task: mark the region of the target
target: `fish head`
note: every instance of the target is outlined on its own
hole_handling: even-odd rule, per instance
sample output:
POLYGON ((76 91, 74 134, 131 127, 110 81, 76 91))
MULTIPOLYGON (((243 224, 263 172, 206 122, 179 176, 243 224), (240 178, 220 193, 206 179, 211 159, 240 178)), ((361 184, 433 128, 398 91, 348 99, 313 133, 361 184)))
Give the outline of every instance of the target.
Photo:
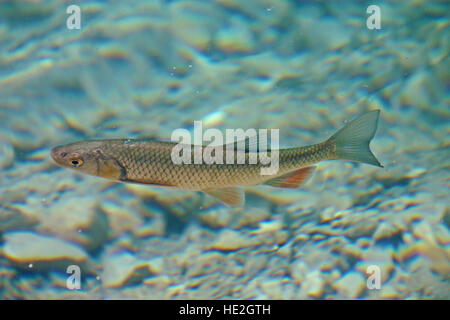
POLYGON ((86 174, 97 175, 98 169, 98 160, 101 155, 101 145, 99 141, 82 141, 55 147, 49 153, 56 164, 62 167, 73 169, 86 174))

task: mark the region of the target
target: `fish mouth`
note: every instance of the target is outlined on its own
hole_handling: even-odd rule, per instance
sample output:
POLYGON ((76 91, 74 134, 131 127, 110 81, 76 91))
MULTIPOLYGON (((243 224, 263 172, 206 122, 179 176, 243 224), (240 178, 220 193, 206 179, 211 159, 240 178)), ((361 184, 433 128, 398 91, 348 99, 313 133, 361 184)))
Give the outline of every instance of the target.
POLYGON ((67 153, 63 151, 63 147, 62 146, 58 146, 53 148, 52 148, 50 152, 50 155, 54 161, 55 162, 58 164, 61 164, 61 159, 68 155, 67 154, 67 153))

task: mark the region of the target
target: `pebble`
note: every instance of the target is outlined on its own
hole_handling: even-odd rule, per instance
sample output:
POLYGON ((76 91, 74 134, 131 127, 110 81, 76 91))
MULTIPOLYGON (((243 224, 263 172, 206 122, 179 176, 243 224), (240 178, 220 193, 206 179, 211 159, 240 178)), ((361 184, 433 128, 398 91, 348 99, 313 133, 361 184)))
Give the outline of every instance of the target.
POLYGON ((232 211, 225 207, 218 208, 217 206, 211 206, 201 211, 198 215, 198 219, 207 225, 214 228, 224 227, 229 226, 232 220, 234 215, 233 215, 232 211))
POLYGON ((395 265, 393 259, 394 254, 392 248, 378 247, 376 246, 362 251, 362 255, 359 260, 355 267, 356 270, 360 271, 361 274, 367 274, 368 266, 376 266, 380 269, 381 283, 384 283, 389 277, 391 273, 395 269, 395 265))
POLYGON ((364 277, 358 272, 350 271, 332 285, 338 291, 339 296, 352 299, 360 297, 362 293, 366 287, 366 281, 364 277))
POLYGON ((404 248, 397 253, 398 258, 402 260, 406 259, 411 258, 417 255, 424 257, 430 262, 430 268, 440 274, 445 276, 450 274, 450 258, 447 250, 444 248, 431 242, 421 240, 409 246, 404 248))
POLYGON ((101 202, 100 207, 105 213, 107 215, 110 231, 112 231, 115 236, 119 236, 125 232, 133 232, 139 229, 139 227, 143 224, 143 220, 137 211, 133 210, 129 210, 130 207, 136 207, 140 204, 139 200, 133 198, 127 199, 128 197, 125 196, 120 198, 120 200, 115 200, 109 199, 101 202))
POLYGON ((304 31, 302 32, 305 36, 306 44, 311 47, 316 47, 318 46, 327 48, 330 50, 337 50, 349 44, 351 40, 351 34, 348 28, 338 22, 334 19, 328 18, 322 18, 320 19, 306 19, 300 21, 300 28, 304 31))
POLYGON ((433 235, 434 234, 431 226, 429 222, 425 220, 423 220, 413 226, 413 235, 418 238, 420 239, 424 239, 427 243, 436 244, 436 241, 433 235))
POLYGON ((421 167, 417 167, 408 171, 405 177, 410 178, 415 178, 421 176, 427 172, 427 170, 425 168, 421 167))
POLYGON ((52 268, 58 265, 51 262, 64 262, 68 261, 72 263, 77 263, 81 264, 87 261, 88 257, 87 253, 81 248, 74 244, 55 237, 41 235, 33 232, 23 231, 9 232, 4 234, 5 242, 3 248, 3 255, 7 258, 17 263, 26 265, 28 268, 30 265, 34 268, 52 268))
POLYGON ((280 279, 275 278, 273 279, 269 279, 263 280, 260 284, 261 290, 266 294, 269 299, 281 299, 283 293, 280 279))
POLYGON ((139 282, 153 273, 151 271, 160 271, 161 267, 160 262, 152 262, 149 266, 149 263, 137 258, 133 254, 126 252, 121 253, 106 257, 103 261, 104 269, 101 275, 101 280, 104 287, 113 288, 121 287, 127 284, 139 282))
POLYGON ((3 139, 0 139, 0 170, 9 166, 13 163, 15 156, 15 154, 13 146, 9 143, 3 139))
POLYGON ((221 251, 233 251, 256 245, 257 244, 255 240, 257 238, 249 238, 243 235, 239 232, 229 229, 223 229, 218 235, 215 240, 208 248, 221 251))
POLYGON ((307 274, 305 279, 304 280, 301 284, 300 296, 301 298, 303 293, 311 297, 316 298, 321 298, 324 292, 325 282, 325 281, 320 271, 316 270, 311 272, 307 274))
POLYGON ((235 26, 220 30, 215 37, 215 43, 218 48, 224 52, 228 53, 251 52, 254 47, 254 42, 253 37, 250 31, 245 28, 245 26, 235 26))
POLYGON ((249 234, 260 234, 271 233, 275 233, 279 231, 283 228, 283 222, 279 219, 273 219, 275 220, 263 221, 258 224, 258 228, 250 232, 252 233, 249 234))
POLYGON ((94 197, 85 196, 78 195, 72 192, 65 192, 58 200, 54 202, 38 216, 40 223, 36 229, 43 232, 50 232, 57 235, 62 238, 78 243, 90 250, 96 248, 108 239, 108 224, 107 217, 97 210, 98 200, 94 197))
POLYGON ((206 50, 211 41, 212 36, 211 29, 206 26, 212 27, 217 23, 213 19, 214 15, 211 11, 207 16, 207 19, 200 21, 197 16, 197 11, 206 13, 209 6, 205 5, 205 9, 199 7, 197 3, 191 3, 184 1, 177 1, 170 4, 171 28, 172 32, 180 39, 189 45, 200 50, 206 50))
POLYGON ((389 284, 385 285, 384 284, 381 288, 381 293, 380 291, 379 297, 383 299, 399 299, 400 297, 400 296, 395 287, 389 284))
POLYGON ((165 275, 162 275, 158 276, 152 276, 147 278, 143 280, 143 283, 149 286, 154 286, 158 287, 159 290, 164 290, 170 285, 171 281, 169 277, 165 275))
POLYGON ((225 119, 226 115, 225 111, 221 110, 217 110, 205 116, 202 120, 204 126, 207 127, 214 127, 218 126, 222 124, 224 119, 225 119))
POLYGON ((431 76, 429 72, 425 71, 420 71, 422 72, 417 72, 407 80, 402 91, 401 90, 400 99, 403 105, 412 107, 416 106, 422 109, 428 109, 431 102, 431 98, 428 89, 431 85, 429 80, 431 76))
POLYGON ((267 210, 263 208, 247 208, 244 210, 239 214, 237 223, 236 228, 240 228, 244 226, 251 226, 260 223, 264 223, 262 222, 270 217, 270 212, 267 210))
POLYGON ((388 222, 381 222, 376 229, 373 236, 375 240, 379 240, 387 238, 389 238, 402 231, 396 227, 396 226, 388 222))
POLYGON ((167 226, 167 222, 166 221, 163 217, 159 216, 160 217, 156 217, 149 221, 145 223, 135 230, 134 229, 134 234, 139 237, 142 238, 153 236, 162 236, 165 234, 165 230, 167 226))

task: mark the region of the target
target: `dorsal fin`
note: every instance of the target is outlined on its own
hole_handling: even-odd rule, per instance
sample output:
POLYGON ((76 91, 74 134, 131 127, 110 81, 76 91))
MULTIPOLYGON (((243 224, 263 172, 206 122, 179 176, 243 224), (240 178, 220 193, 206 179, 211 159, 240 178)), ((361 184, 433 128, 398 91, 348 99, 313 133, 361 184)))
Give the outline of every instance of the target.
POLYGON ((316 167, 311 165, 310 167, 306 167, 275 178, 268 180, 264 184, 276 187, 283 188, 297 188, 305 182, 311 175, 314 171, 316 167))
POLYGON ((245 195, 244 191, 239 188, 235 187, 228 187, 219 189, 214 189, 202 190, 206 193, 210 195, 224 203, 231 206, 243 206, 245 202, 245 195))

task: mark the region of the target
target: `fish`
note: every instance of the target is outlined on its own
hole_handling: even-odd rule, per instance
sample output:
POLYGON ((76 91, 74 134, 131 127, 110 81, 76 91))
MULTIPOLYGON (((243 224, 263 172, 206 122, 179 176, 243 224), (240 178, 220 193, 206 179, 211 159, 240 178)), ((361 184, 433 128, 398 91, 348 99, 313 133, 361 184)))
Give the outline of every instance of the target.
MULTIPOLYGON (((245 202, 245 193, 241 187, 263 184, 280 188, 298 188, 307 181, 316 168, 315 164, 325 160, 345 160, 383 167, 370 149, 370 143, 376 132, 380 111, 372 110, 351 121, 325 141, 313 145, 278 149, 278 171, 272 175, 262 175, 260 169, 268 166, 260 161, 251 164, 246 160, 244 164, 232 163, 206 163, 176 164, 172 161, 171 154, 176 142, 151 139, 113 139, 80 141, 55 147, 49 153, 57 165, 75 170, 82 173, 124 183, 136 183, 165 188, 199 191, 209 194, 229 206, 243 206, 245 202)), ((248 160, 254 150, 233 148, 236 158, 239 153, 248 160)), ((228 150, 224 143, 224 159, 228 150)), ((267 150, 269 155, 276 150, 267 150)))

